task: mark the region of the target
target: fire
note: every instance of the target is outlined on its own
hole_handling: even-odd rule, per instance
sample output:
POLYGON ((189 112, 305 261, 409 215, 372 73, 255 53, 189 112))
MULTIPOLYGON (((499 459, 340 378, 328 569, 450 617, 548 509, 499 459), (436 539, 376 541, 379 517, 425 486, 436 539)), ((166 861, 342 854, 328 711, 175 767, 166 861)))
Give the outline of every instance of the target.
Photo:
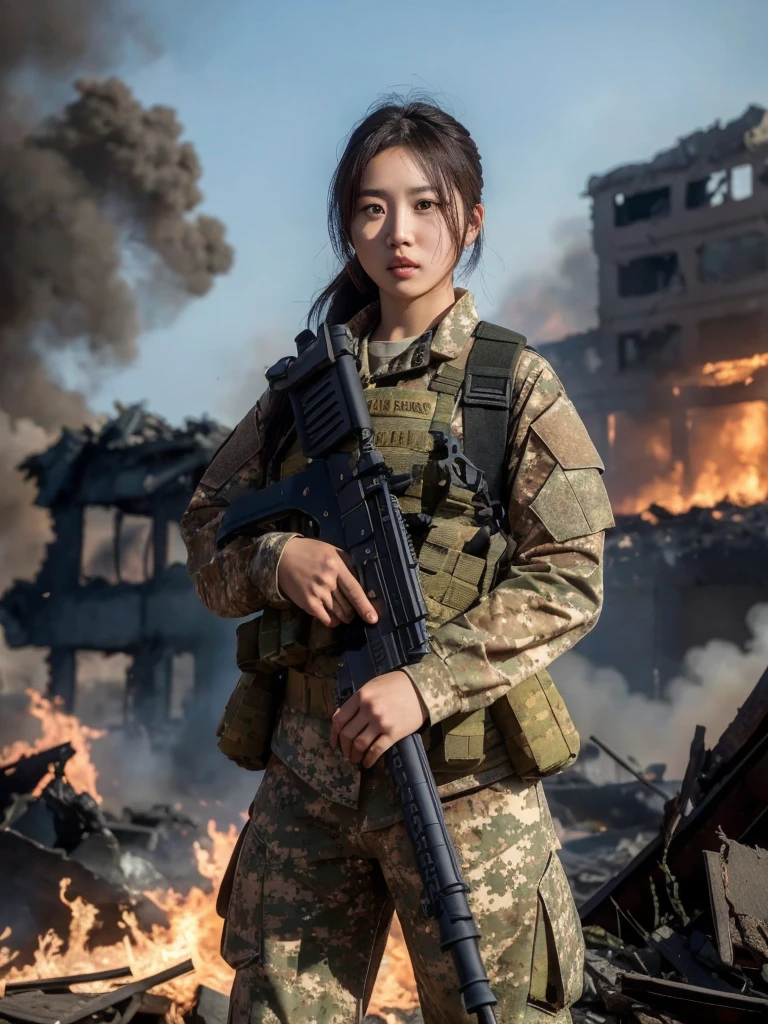
MULTIPOLYGON (((152 990, 173 999, 172 1023, 179 1024, 182 1015, 192 1004, 196 987, 201 984, 226 994, 230 991, 233 973, 219 955, 222 922, 215 911, 216 895, 240 831, 234 824, 222 832, 211 819, 207 828, 210 850, 195 842, 194 848, 199 874, 213 883, 210 894, 195 886, 186 895, 167 889, 144 894, 167 914, 170 926, 143 932, 131 910, 123 910, 121 926, 125 933, 119 942, 110 946, 98 945, 98 910, 79 896, 68 894, 69 879, 62 880, 59 897, 72 913, 68 936, 61 936, 50 930, 39 938, 32 965, 17 967, 13 962, 17 958, 10 929, 0 932, 0 977, 7 982, 62 976, 130 966, 135 978, 147 976, 191 957, 196 971, 152 990)), ((42 724, 43 736, 33 744, 15 743, 0 752, 0 763, 7 763, 32 752, 69 740, 77 753, 66 765, 66 774, 76 789, 88 791, 95 799, 102 801, 96 786, 97 774, 90 761, 90 742, 104 734, 85 726, 34 691, 29 691, 32 713, 42 724)), ((413 974, 399 924, 395 917, 369 1010, 384 1013, 388 1009, 413 1009, 419 1006, 413 974)), ((94 991, 109 990, 111 981, 75 986, 76 990, 94 991)))
POLYGON ((701 370, 701 374, 696 383, 707 386, 724 386, 741 383, 747 385, 753 382, 755 372, 764 367, 768 366, 768 351, 744 358, 706 363, 701 370))
MULTIPOLYGON (((84 725, 73 715, 67 714, 62 710, 60 699, 49 700, 36 691, 29 688, 26 692, 30 699, 30 714, 41 723, 42 735, 33 743, 18 741, 0 749, 0 764, 6 764, 54 746, 69 742, 76 752, 66 765, 66 778, 78 792, 87 792, 100 804, 102 800, 97 788, 98 774, 90 759, 91 741, 105 735, 104 730, 96 730, 84 725)), ((34 795, 38 795, 52 777, 51 773, 39 783, 34 795)))
POLYGON ((368 1010, 369 1013, 378 1013, 385 1017, 387 1024, 395 1024, 393 1016, 386 1013, 387 1009, 413 1010, 419 1007, 419 1003, 414 975, 399 920, 395 914, 392 924, 379 973, 368 1010))
POLYGON ((688 450, 688 462, 673 458, 671 422, 666 416, 650 420, 631 419, 627 414, 615 413, 612 452, 614 480, 611 485, 614 507, 620 514, 639 514, 655 503, 678 515, 694 506, 711 507, 723 501, 745 506, 768 500, 768 468, 765 457, 768 450, 768 405, 761 400, 713 407, 688 409, 685 421, 685 439, 688 450))

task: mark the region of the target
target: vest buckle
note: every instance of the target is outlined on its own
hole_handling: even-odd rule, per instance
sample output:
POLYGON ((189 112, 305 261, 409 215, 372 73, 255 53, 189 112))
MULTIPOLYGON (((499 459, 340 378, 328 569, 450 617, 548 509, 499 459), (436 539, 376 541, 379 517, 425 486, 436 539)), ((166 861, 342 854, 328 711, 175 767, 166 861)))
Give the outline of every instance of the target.
POLYGON ((511 409, 512 381, 507 373, 496 375, 466 373, 465 377, 464 396, 463 400, 465 405, 488 408, 511 409))

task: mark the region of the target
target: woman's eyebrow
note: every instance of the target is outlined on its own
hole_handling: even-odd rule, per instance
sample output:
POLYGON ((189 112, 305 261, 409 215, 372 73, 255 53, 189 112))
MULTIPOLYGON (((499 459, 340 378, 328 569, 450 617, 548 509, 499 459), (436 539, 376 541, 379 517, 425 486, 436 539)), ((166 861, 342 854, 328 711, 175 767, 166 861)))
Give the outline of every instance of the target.
MULTIPOLYGON (((388 194, 386 190, 368 188, 362 190, 358 193, 359 197, 364 197, 387 198, 388 194)), ((430 192, 437 192, 436 187, 431 185, 425 185, 408 189, 407 192, 410 196, 430 192)))

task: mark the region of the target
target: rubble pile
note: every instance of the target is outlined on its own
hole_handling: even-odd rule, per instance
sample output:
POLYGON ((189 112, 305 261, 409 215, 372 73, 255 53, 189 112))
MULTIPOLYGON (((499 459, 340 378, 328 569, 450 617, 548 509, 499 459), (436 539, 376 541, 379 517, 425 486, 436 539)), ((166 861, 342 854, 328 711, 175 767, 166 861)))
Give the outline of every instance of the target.
POLYGON ((71 986, 107 981, 131 975, 130 967, 30 982, 9 983, 0 1001, 0 1019, 6 1024, 79 1024, 84 1021, 93 1024, 126 1024, 134 1019, 138 1024, 162 1024, 171 1010, 171 1000, 167 997, 150 993, 151 989, 189 972, 194 969, 192 961, 188 960, 154 975, 105 991, 73 992, 71 986))
MULTIPOLYGON (((686 773, 680 783, 665 782, 663 764, 635 772, 633 782, 599 786, 575 771, 546 783, 550 803, 564 830, 561 858, 576 895, 587 948, 583 996, 572 1012, 575 1024, 674 1024, 768 1020, 768 707, 768 670, 713 748, 705 749, 703 726, 695 728, 686 773)), ((73 896, 83 897, 98 913, 99 927, 93 943, 119 946, 127 908, 145 933, 167 926, 169 908, 146 893, 194 885, 213 891, 193 854, 193 845, 207 842, 195 821, 175 808, 124 809, 121 815, 106 813, 91 795, 76 792, 64 775, 74 748, 64 743, 0 767, 0 897, 4 927, 14 933, 14 966, 32 963, 38 937, 51 928, 66 936, 73 896)), ((225 1024, 227 999, 199 971, 181 1001, 172 987, 154 995, 148 991, 192 970, 175 949, 173 958, 133 973, 147 977, 102 990, 130 973, 110 960, 108 971, 58 970, 60 977, 29 980, 13 974, 0 999, 0 1024, 77 1024, 81 1021, 154 1024, 162 1017, 178 1022, 182 1010, 187 1024, 225 1024), (71 992, 93 982, 101 988, 71 992)), ((364 1024, 422 1024, 421 1011, 402 1007, 375 1007, 364 1024)))
MULTIPOLYGON (((636 563, 652 561, 669 566, 692 557, 699 560, 709 552, 717 556, 728 550, 729 557, 736 552, 750 554, 754 559, 756 552, 763 551, 768 525, 768 507, 765 503, 743 506, 724 501, 710 507, 692 507, 687 512, 676 514, 659 505, 652 504, 642 513, 635 515, 621 515, 617 517, 617 528, 607 533, 605 542, 606 564, 613 571, 622 567, 627 571, 636 563)), ((648 564, 636 566, 636 571, 647 574, 648 564)))
POLYGON ((768 783, 768 676, 766 672, 712 750, 704 749, 704 729, 698 726, 691 743, 689 763, 678 794, 667 803, 660 832, 621 872, 580 906, 580 913, 587 949, 584 995, 574 1013, 574 1021, 595 1024, 698 1024, 702 1021, 729 1024, 768 1019, 768 783))
POLYGON ((172 888, 177 892, 187 892, 192 885, 209 892, 212 882, 200 875, 193 851, 193 840, 205 848, 207 841, 195 819, 163 804, 139 812, 126 808, 120 818, 103 810, 88 792, 76 792, 64 777, 64 767, 75 751, 67 742, 0 768, 0 900, 3 928, 9 928, 14 937, 15 967, 31 962, 39 937, 50 929, 66 935, 71 911, 60 895, 64 889, 84 899, 100 912, 99 940, 106 944, 120 940, 124 911, 131 911, 142 929, 168 925, 166 914, 145 892, 172 888), (54 775, 38 796, 31 795, 52 768, 54 775))

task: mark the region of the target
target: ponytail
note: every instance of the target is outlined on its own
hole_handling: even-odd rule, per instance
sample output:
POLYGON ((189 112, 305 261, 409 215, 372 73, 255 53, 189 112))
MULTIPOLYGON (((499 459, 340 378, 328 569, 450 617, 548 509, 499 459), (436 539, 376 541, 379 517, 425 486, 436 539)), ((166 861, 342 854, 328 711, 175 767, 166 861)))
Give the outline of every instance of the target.
POLYGON ((347 262, 343 268, 313 302, 307 320, 308 325, 317 328, 321 322, 326 321, 332 324, 345 324, 369 304, 379 300, 379 290, 372 279, 363 269, 356 256, 347 262))

